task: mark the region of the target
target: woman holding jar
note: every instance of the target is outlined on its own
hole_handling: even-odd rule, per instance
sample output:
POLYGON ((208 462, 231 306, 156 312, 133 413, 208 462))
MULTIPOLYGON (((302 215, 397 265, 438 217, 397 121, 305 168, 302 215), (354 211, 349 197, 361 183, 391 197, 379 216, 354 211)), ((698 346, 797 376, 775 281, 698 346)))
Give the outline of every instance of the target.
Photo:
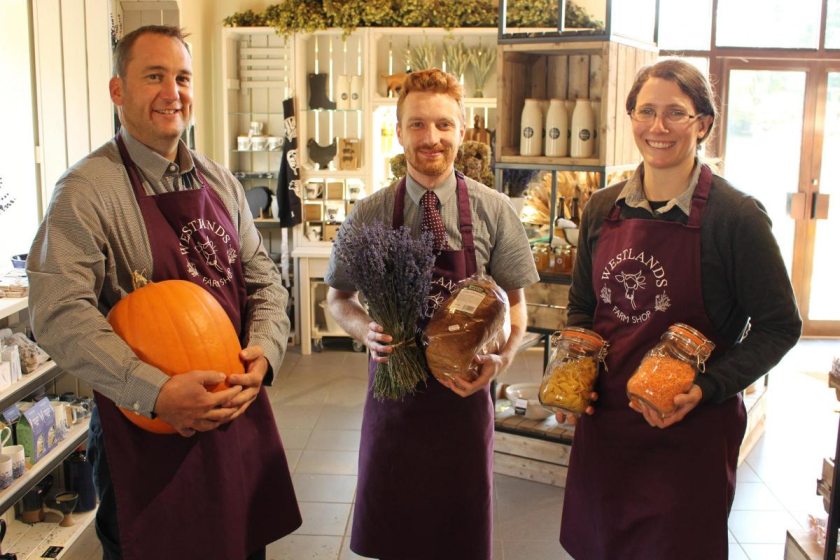
POLYGON ((597 400, 578 421, 569 466, 560 542, 576 560, 611 559, 725 560, 728 556, 727 520, 734 496, 736 467, 747 418, 740 392, 770 370, 798 340, 802 325, 786 270, 763 206, 719 177, 697 157, 698 147, 710 135, 717 115, 709 82, 696 68, 682 60, 668 59, 640 71, 625 103, 643 162, 629 180, 595 193, 585 208, 569 300, 568 325, 593 329, 608 342, 607 371, 596 383, 597 400), (677 322, 689 325, 713 341, 715 348, 688 391, 674 397, 674 411, 663 417, 642 402, 628 402, 626 383, 647 352, 659 342, 661 335, 677 322))

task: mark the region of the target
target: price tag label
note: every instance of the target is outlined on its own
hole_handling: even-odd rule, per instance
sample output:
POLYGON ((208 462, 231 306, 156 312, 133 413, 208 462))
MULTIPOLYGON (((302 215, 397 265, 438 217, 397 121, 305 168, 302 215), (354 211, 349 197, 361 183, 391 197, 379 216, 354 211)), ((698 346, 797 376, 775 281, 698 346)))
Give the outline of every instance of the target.
POLYGON ((517 399, 514 404, 514 411, 516 415, 525 415, 527 410, 528 404, 528 399, 517 399))

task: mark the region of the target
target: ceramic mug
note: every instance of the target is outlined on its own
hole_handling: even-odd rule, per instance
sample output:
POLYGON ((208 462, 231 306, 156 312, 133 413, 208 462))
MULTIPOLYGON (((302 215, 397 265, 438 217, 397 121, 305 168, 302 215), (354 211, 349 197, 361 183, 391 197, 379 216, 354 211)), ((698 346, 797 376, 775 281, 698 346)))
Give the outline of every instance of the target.
POLYGON ((267 139, 267 149, 270 151, 277 151, 281 149, 283 142, 283 137, 269 136, 267 139))
POLYGON ((251 147, 251 138, 248 136, 237 136, 237 147, 238 151, 250 151, 251 147))
POLYGON ((251 121, 249 129, 249 136, 257 136, 261 134, 263 127, 263 123, 258 121, 251 121))
POLYGON ((322 183, 308 183, 305 185, 306 195, 307 199, 318 199, 321 195, 322 183))
POLYGON ((0 454, 0 489, 8 488, 11 484, 13 479, 13 461, 11 456, 4 454, 0 454))
POLYGON ((12 431, 10 427, 3 425, 2 429, 0 429, 0 448, 5 447, 10 440, 12 436, 12 431))
POLYGON ((268 141, 268 137, 264 136, 252 136, 250 140, 251 140, 251 151, 262 151, 266 149, 268 141))
POLYGON ((56 427, 60 432, 65 433, 67 432, 72 424, 72 414, 70 411, 70 406, 67 402, 53 401, 52 400, 51 405, 54 411, 56 427))
POLYGON ((16 479, 23 475, 25 468, 25 451, 23 445, 11 445, 3 448, 2 450, 2 454, 11 457, 12 465, 13 478, 16 479))

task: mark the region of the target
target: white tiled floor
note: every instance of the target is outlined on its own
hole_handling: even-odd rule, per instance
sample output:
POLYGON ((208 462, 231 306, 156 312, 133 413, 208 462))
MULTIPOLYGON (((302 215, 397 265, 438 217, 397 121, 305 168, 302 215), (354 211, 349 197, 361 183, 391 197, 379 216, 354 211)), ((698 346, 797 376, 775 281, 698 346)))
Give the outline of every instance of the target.
MULTIPOLYGON (((300 530, 269 547, 269 558, 276 560, 344 560, 361 558, 348 550, 357 468, 357 455, 366 382, 365 356, 328 344, 325 352, 301 357, 298 347, 291 348, 273 386, 269 392, 289 460, 304 522, 300 530)), ((835 393, 827 388, 827 373, 834 355, 840 356, 840 341, 804 341, 773 371, 770 384, 766 433, 739 469, 735 503, 730 518, 730 560, 781 560, 786 529, 798 524, 805 528, 808 512, 823 512, 821 499, 814 495, 815 483, 820 474, 822 456, 833 456, 837 426, 835 393)), ((569 558, 557 542, 563 489, 496 474, 494 560, 561 560, 569 558)), ((528 376, 535 380, 532 364, 541 362, 539 350, 531 350, 513 365, 505 381, 515 381, 528 376)), ((89 529, 84 539, 65 556, 66 560, 87 560, 94 558, 93 531, 89 529)))

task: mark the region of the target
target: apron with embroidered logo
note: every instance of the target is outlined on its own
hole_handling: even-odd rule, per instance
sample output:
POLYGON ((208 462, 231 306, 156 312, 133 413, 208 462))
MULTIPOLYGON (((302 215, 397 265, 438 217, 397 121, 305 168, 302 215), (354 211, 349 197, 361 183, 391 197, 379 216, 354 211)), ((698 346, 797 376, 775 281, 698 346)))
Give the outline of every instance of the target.
POLYGON ((712 172, 704 165, 694 194, 687 224, 653 219, 621 219, 619 206, 614 206, 603 224, 593 259, 593 287, 597 302, 592 328, 610 343, 606 371, 599 377, 596 388, 599 396, 594 415, 581 417, 574 435, 563 508, 560 543, 577 560, 726 560, 728 553, 727 521, 734 494, 737 460, 746 425, 746 413, 740 395, 718 404, 702 402, 681 421, 665 429, 650 427, 641 415, 629 408, 625 385, 647 351, 654 346, 670 325, 680 321, 697 329, 715 342, 716 349, 707 363, 709 368, 731 346, 715 331, 704 309, 701 281, 700 226, 711 186, 712 172))
MULTIPOLYGON (((107 457, 115 490, 122 553, 125 560, 160 558, 194 559, 203 558, 239 560, 295 530, 302 524, 285 456, 265 389, 261 388, 259 395, 243 415, 220 428, 185 438, 178 435, 160 435, 147 432, 130 423, 110 400, 97 393, 96 400, 103 424, 107 457)), ((223 203, 196 166, 201 188, 147 196, 138 172, 120 137, 115 138, 144 219, 154 261, 153 280, 187 279, 207 289, 225 309, 241 337, 246 298, 237 231, 223 203)))
MULTIPOLYGON (((429 376, 427 385, 402 401, 376 401, 371 392, 376 363, 369 362, 369 388, 365 407, 359 455, 359 472, 351 545, 353 552, 385 560, 489 560, 491 556, 492 502, 493 410, 488 386, 467 398, 459 396, 429 376)), ((445 300, 455 283, 474 274, 477 269, 472 231, 472 219, 466 182, 461 174, 456 172, 459 225, 463 248, 459 250, 442 250, 435 260, 432 286, 420 326, 425 326, 438 303, 445 300)), ((404 177, 396 187, 392 227, 402 227, 406 190, 404 177)))

